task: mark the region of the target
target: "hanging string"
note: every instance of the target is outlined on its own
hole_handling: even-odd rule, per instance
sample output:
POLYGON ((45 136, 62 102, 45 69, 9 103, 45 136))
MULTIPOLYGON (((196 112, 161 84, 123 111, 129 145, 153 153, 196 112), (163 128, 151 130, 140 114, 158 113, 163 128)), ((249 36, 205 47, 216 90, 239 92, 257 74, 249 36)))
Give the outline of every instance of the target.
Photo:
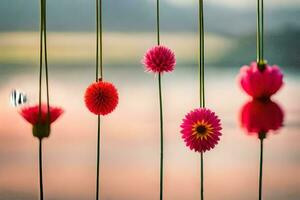
POLYGON ((262 185, 263 169, 263 142, 265 137, 265 133, 261 134, 260 133, 260 137, 262 135, 264 136, 259 138, 260 140, 260 164, 259 179, 259 200, 263 199, 262 198, 262 185))
MULTIPOLYGON (((96 81, 102 81, 103 79, 103 53, 102 30, 102 0, 96 0, 96 49, 96 81), (100 76, 99 78, 99 74, 100 72, 100 76)), ((100 199, 99 198, 99 189, 100 183, 99 184, 100 177, 99 179, 100 173, 100 127, 101 129, 100 122, 100 115, 98 115, 97 118, 97 162, 96 181, 96 200, 100 199)))
POLYGON ((41 120, 41 116, 42 96, 42 85, 43 57, 43 51, 44 49, 45 67, 45 71, 46 89, 46 93, 47 113, 47 122, 49 126, 50 122, 50 109, 49 96, 48 71, 47 42, 47 35, 46 16, 46 0, 41 0, 40 3, 41 3, 40 22, 40 55, 39 78, 39 120, 41 120))
POLYGON ((44 197, 43 192, 43 183, 42 168, 42 139, 39 139, 39 168, 40 184, 40 200, 43 200, 43 195, 44 197))
POLYGON ((46 0, 44 0, 44 13, 43 17, 44 25, 44 45, 45 67, 46 85, 46 93, 47 111, 47 123, 49 127, 50 125, 50 113, 49 96, 49 86, 48 81, 49 83, 48 74, 48 64, 47 47, 47 31, 46 14, 46 4, 47 4, 46 0))
POLYGON ((103 48, 102 25, 102 0, 96 0, 96 44, 96 81, 102 80, 103 76, 103 52, 103 48), (99 78, 99 74, 100 72, 100 76, 99 78))
MULTIPOLYGON (((198 11, 199 17, 198 15, 199 37, 199 60, 198 64, 199 72, 199 92, 200 108, 204 108, 205 106, 205 100, 204 89, 205 91, 204 82, 204 23, 203 0, 199 0, 199 6, 198 11)), ((200 196, 201 200, 205 199, 204 198, 204 184, 203 161, 203 152, 201 152, 200 155, 200 177, 201 181, 200 186, 200 196)))
POLYGON ((157 9, 157 18, 156 16, 157 20, 157 45, 160 45, 160 5, 159 0, 157 0, 156 4, 157 8, 156 11, 157 9))
POLYGON ((259 67, 263 67, 264 63, 264 51, 263 53, 264 45, 264 37, 263 39, 264 31, 264 17, 263 0, 257 0, 257 62, 259 65, 259 67))
POLYGON ((203 0, 199 0, 199 21, 198 19, 199 27, 199 66, 199 79, 200 86, 199 84, 200 93, 199 91, 200 97, 200 107, 205 107, 204 84, 204 24, 203 5, 203 0))
MULTIPOLYGON (((46 15, 46 0, 41 0, 40 3, 40 57, 39 62, 40 66, 39 67, 39 112, 38 117, 39 123, 41 123, 42 117, 41 115, 42 111, 42 82, 43 62, 43 51, 44 49, 45 67, 46 90, 47 115, 47 128, 50 129, 50 115, 49 96, 48 75, 48 70, 47 49, 47 36, 46 15)), ((42 158, 42 138, 39 138, 39 173, 40 181, 39 179, 40 185, 40 200, 43 200, 43 187, 42 158)))
MULTIPOLYGON (((162 98, 162 94, 161 77, 161 73, 159 73, 158 76, 158 83, 159 93, 159 97, 160 121, 160 200, 164 199, 163 198, 163 151, 164 147, 163 132, 163 111, 162 98)), ((156 3, 156 16, 157 22, 156 20, 157 30, 157 45, 160 45, 160 4, 159 0, 157 0, 156 3)))
POLYGON ((39 59, 40 63, 39 70, 39 122, 41 119, 41 113, 42 95, 42 75, 43 57, 43 35, 44 23, 43 16, 44 4, 43 0, 40 0, 40 47, 39 48, 40 52, 39 59))

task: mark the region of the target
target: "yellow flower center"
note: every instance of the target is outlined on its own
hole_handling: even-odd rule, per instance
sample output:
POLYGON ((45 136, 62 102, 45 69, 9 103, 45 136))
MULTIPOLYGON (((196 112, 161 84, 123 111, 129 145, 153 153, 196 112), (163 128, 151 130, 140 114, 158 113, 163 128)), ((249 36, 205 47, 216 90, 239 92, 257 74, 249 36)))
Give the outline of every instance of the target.
POLYGON ((194 137, 195 135, 197 140, 198 139, 200 138, 201 140, 203 139, 207 140, 208 136, 209 138, 213 132, 213 128, 212 125, 202 120, 203 121, 198 121, 195 123, 194 124, 192 130, 194 137))

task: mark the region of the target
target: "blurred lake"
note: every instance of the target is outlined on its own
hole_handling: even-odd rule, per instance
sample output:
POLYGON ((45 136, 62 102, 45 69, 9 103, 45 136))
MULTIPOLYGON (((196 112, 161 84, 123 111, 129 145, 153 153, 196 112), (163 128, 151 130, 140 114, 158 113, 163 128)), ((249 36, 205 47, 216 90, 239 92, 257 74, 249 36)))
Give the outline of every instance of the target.
MULTIPOLYGON (((112 32, 104 34, 104 79, 113 82, 119 90, 120 102, 115 112, 102 119, 101 136, 101 182, 100 191, 102 200, 152 200, 159 198, 159 120, 157 80, 153 75, 145 72, 140 62, 145 51, 155 43, 155 33, 128 34, 112 32)), ((51 200, 85 200, 94 198, 95 191, 97 119, 84 106, 83 95, 86 88, 95 78, 95 57, 94 33, 51 33, 48 35, 50 100, 51 105, 62 106, 65 110, 64 115, 53 124, 50 138, 44 141, 44 182, 45 198, 51 200)), ((13 88, 27 93, 30 105, 38 102, 38 34, 29 32, 6 32, 0 35, 0 200, 29 200, 38 199, 38 142, 31 134, 31 126, 22 119, 18 113, 18 109, 10 106, 9 97, 13 88)), ((240 65, 231 66, 223 64, 219 66, 207 65, 205 73, 206 81, 206 104, 220 116, 223 126, 223 135, 219 144, 212 151, 205 153, 205 197, 211 200, 227 199, 234 200, 252 200, 257 198, 259 157, 259 140, 244 133, 239 124, 239 111, 248 98, 239 88, 236 78, 240 65)), ((200 156, 187 148, 181 138, 179 126, 184 115, 198 105, 197 35, 190 33, 166 34, 162 35, 163 43, 175 50, 178 63, 174 72, 163 76, 163 93, 165 128, 165 200, 188 200, 199 199, 200 156)), ((300 200, 300 168, 300 117, 299 94, 300 84, 298 66, 281 66, 285 74, 284 80, 285 85, 272 99, 285 110, 284 127, 275 133, 271 133, 265 141, 264 168, 264 199, 281 200, 300 200)), ((219 59, 226 51, 237 44, 231 39, 209 33, 207 40, 207 60, 219 59)), ((245 60, 245 64, 249 64, 252 60, 245 60)))

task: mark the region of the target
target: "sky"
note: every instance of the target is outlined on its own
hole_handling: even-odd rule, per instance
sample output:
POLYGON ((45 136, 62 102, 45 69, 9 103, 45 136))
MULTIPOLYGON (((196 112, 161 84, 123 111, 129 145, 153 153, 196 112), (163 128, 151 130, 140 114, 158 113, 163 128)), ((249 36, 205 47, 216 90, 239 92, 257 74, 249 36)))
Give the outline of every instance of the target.
MULTIPOLYGON (((256 1, 254 0, 209 0, 210 3, 219 4, 225 6, 232 7, 245 8, 249 6, 254 6, 256 5, 256 1)), ((283 6, 283 7, 294 6, 299 6, 300 8, 300 1, 298 0, 265 0, 264 2, 266 6, 267 5, 274 7, 278 7, 283 6)), ((182 6, 191 6, 197 2, 197 0, 166 0, 175 5, 182 6)))

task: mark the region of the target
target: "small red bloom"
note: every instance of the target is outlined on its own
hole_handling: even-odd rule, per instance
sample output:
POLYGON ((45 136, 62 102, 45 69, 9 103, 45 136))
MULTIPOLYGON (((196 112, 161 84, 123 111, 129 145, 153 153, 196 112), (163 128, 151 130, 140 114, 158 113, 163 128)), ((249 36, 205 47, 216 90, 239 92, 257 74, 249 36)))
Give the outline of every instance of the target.
POLYGON ((86 89, 85 96, 85 103, 88 109, 93 113, 97 115, 105 115, 111 113, 116 107, 118 103, 118 94, 117 90, 113 84, 108 82, 100 81, 92 84, 86 89))
POLYGON ((252 62, 250 66, 243 66, 240 71, 239 80, 240 84, 242 88, 246 93, 254 98, 258 99, 261 98, 269 98, 279 90, 283 84, 283 75, 279 67, 276 65, 273 66, 265 65, 265 69, 263 71, 259 70, 258 66, 256 62, 252 62))
POLYGON ((219 138, 221 135, 221 130, 222 130, 219 118, 215 114, 215 113, 210 110, 206 108, 198 108, 188 113, 183 120, 181 125, 182 131, 181 129, 182 137, 188 147, 192 150, 199 152, 204 152, 214 148, 218 144, 219 138))
POLYGON ((143 61, 143 63, 146 69, 146 71, 155 73, 170 72, 174 70, 176 64, 175 55, 172 51, 172 50, 164 46, 158 45, 160 46, 156 46, 148 50, 145 55, 143 61))
MULTIPOLYGON (((34 105, 36 106, 24 107, 22 108, 20 112, 21 116, 27 121, 33 125, 35 125, 39 123, 39 105, 34 105)), ((63 112, 63 111, 61 108, 55 107, 50 106, 50 111, 49 109, 50 115, 50 124, 54 122, 63 112)), ((42 104, 41 107, 41 116, 40 123, 44 124, 47 123, 48 115, 48 109, 46 104, 42 104)))
POLYGON ((43 104, 41 106, 41 110, 39 110, 39 105, 32 106, 28 107, 23 107, 20 111, 21 116, 28 122, 33 125, 33 130, 32 128, 33 134, 34 136, 39 138, 41 139, 50 135, 50 125, 59 118, 63 111, 61 108, 55 107, 49 107, 49 124, 48 121, 48 109, 47 105, 43 104))
POLYGON ((274 102, 270 100, 264 101, 257 100, 253 100, 248 102, 242 107, 242 108, 240 112, 240 121, 241 125, 250 135, 253 134, 266 133, 272 130, 274 131, 279 129, 283 124, 284 113, 280 106, 274 102))

